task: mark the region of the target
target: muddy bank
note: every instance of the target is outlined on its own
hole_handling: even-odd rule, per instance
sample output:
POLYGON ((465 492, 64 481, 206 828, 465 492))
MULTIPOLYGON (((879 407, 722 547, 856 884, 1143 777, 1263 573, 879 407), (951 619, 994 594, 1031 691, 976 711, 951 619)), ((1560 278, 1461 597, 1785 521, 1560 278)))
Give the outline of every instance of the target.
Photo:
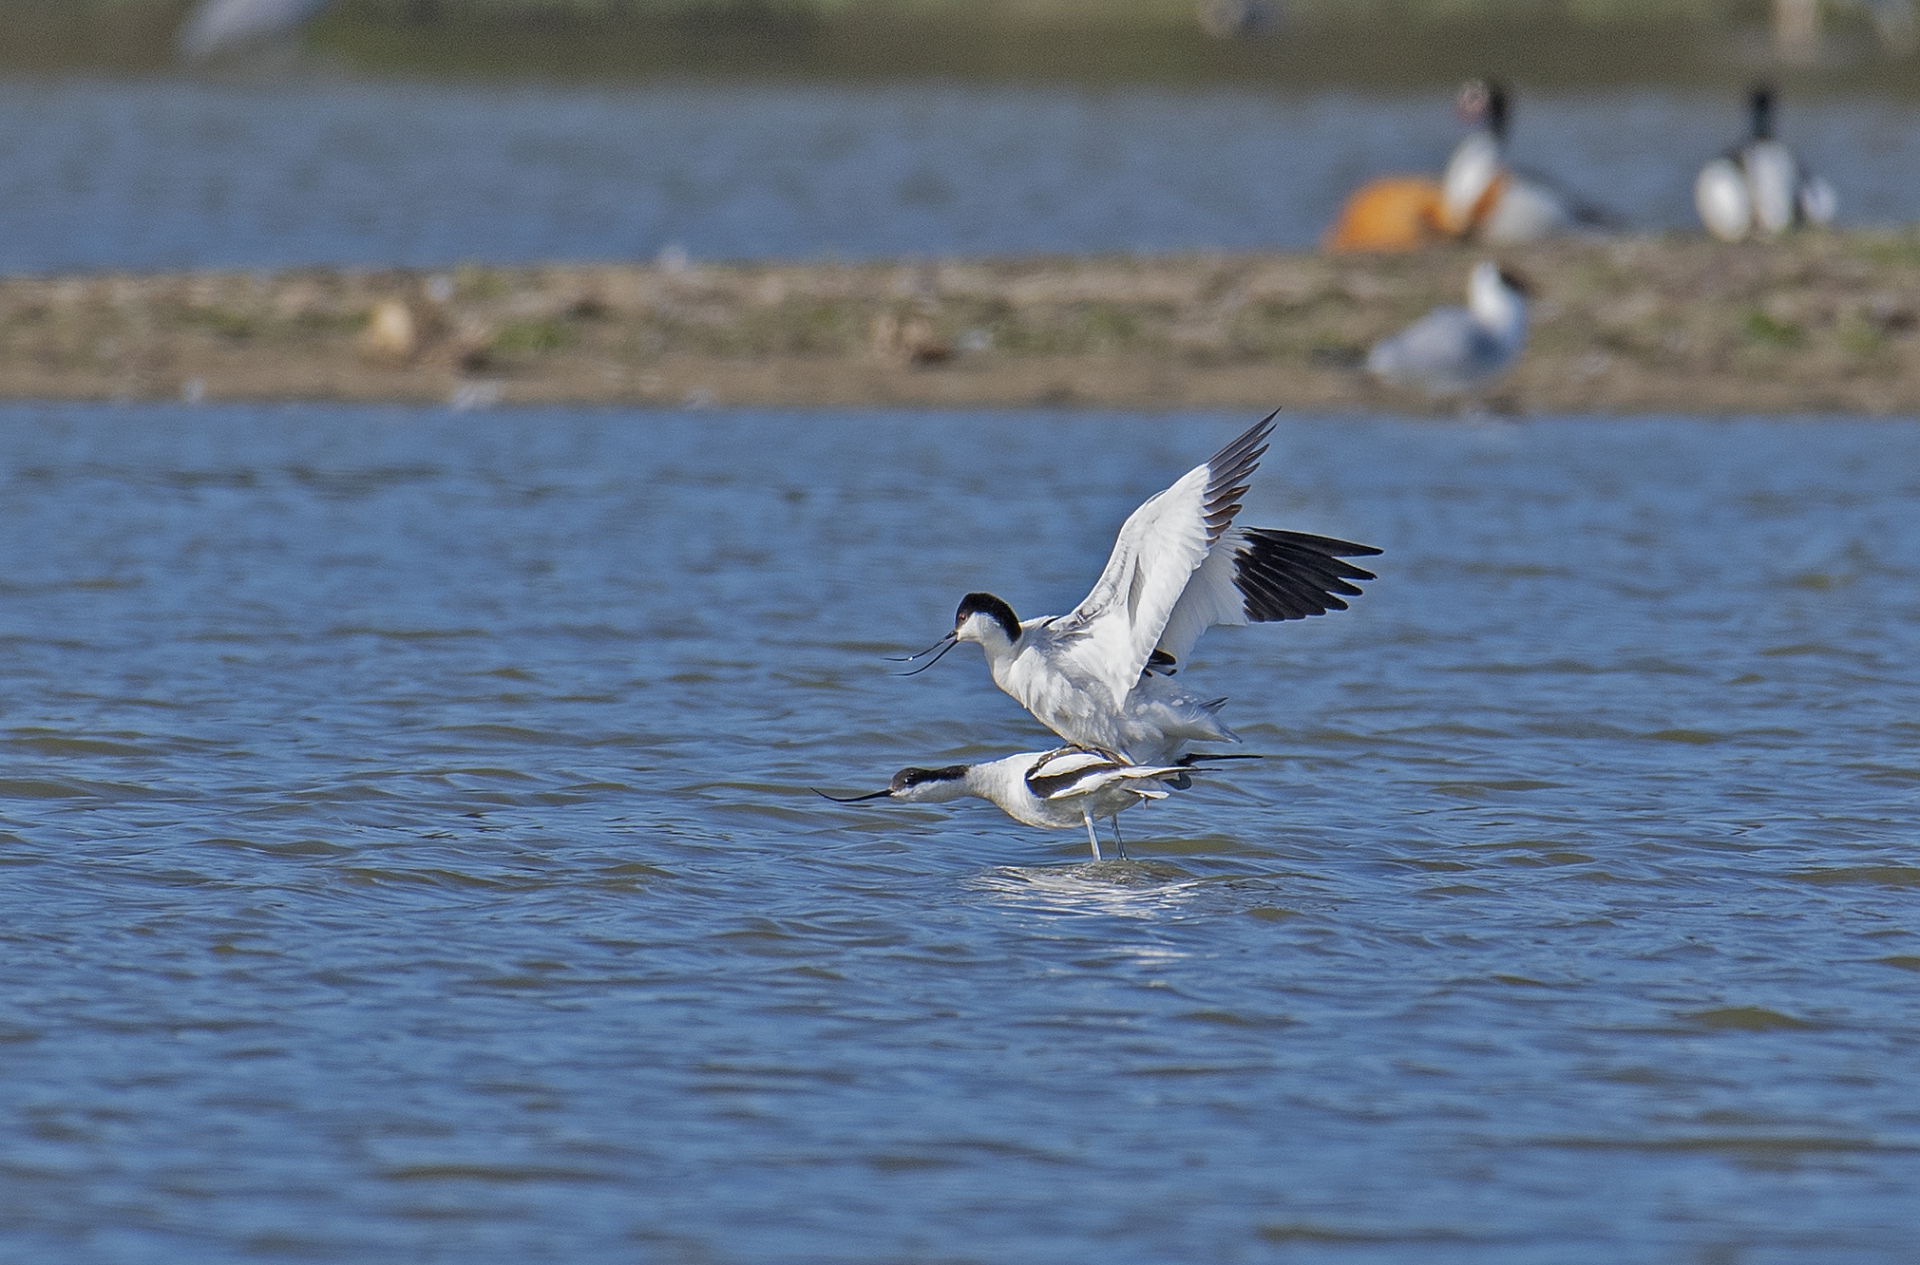
MULTIPOLYGON (((302 272, 0 279, 0 393, 12 398, 313 400, 650 404, 1222 406, 1381 410, 1445 407, 1371 385, 1352 365, 1367 344, 1439 302, 1458 302, 1474 251, 1442 250, 1398 258, 1283 255, 737 266, 683 263, 379 272, 302 272)), ((1692 237, 1559 243, 1499 252, 1535 286, 1533 338, 1522 363, 1486 403, 1507 412, 1920 413, 1920 232, 1807 235, 1782 244, 1727 246, 1692 237)))

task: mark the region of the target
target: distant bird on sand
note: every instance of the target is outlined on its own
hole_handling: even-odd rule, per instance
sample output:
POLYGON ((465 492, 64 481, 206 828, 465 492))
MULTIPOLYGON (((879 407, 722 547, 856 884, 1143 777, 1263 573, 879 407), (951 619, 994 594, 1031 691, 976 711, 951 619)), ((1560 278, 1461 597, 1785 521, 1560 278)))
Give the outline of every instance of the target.
POLYGON ((1341 597, 1361 594, 1353 582, 1376 577, 1340 559, 1379 553, 1372 547, 1303 533, 1231 526, 1250 479, 1266 449, 1276 415, 1269 415, 1168 488, 1140 505, 1122 525, 1106 566, 1088 596, 1068 614, 1021 621, 1005 601, 989 593, 969 593, 958 606, 953 631, 907 662, 934 655, 921 672, 963 640, 982 644, 994 683, 1066 741, 1145 765, 1170 765, 1190 741, 1239 741, 1217 718, 1225 698, 1204 699, 1175 683, 1173 676, 1202 634, 1211 627, 1296 619, 1347 608, 1341 597))
POLYGON ((1706 229, 1723 241, 1774 237, 1798 224, 1826 225, 1837 213, 1838 195, 1823 177, 1805 175, 1794 152, 1774 136, 1772 91, 1761 86, 1750 93, 1750 136, 1746 143, 1705 164, 1697 177, 1694 190, 1696 208, 1706 229))
POLYGON ((1070 747, 1048 752, 1027 752, 987 763, 930 769, 911 767, 899 771, 884 790, 851 797, 825 796, 839 803, 852 803, 884 798, 913 803, 945 802, 969 796, 990 800, 1019 823, 1045 829, 1066 829, 1085 824, 1094 860, 1103 859, 1094 821, 1110 818, 1119 855, 1125 857, 1117 814, 1138 804, 1167 797, 1171 789, 1184 789, 1191 784, 1189 764, 1160 767, 1129 764, 1098 753, 1070 747))
POLYGON ((1526 286, 1520 279, 1483 260, 1470 273, 1467 307, 1445 306, 1433 310, 1402 331, 1375 343, 1365 363, 1370 374, 1390 385, 1418 389, 1431 396, 1461 395, 1490 383, 1511 367, 1525 345, 1527 333, 1526 286))
POLYGON ((176 48, 183 61, 203 62, 246 47, 262 44, 291 33, 326 7, 330 0, 200 0, 183 22, 176 36, 176 48))

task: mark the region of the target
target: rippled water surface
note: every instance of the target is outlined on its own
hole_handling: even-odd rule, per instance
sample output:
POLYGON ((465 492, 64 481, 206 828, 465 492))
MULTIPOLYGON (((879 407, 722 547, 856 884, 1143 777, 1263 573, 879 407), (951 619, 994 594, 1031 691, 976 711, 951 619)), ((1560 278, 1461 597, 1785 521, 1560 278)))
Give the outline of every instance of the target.
POLYGON ((881 655, 933 641, 962 591, 988 586, 1031 615, 1077 601, 1124 513, 1251 419, 1208 415, 439 412, 42 407, 0 412, 0 498, 9 544, 0 573, 0 979, 0 1254, 16 1260, 691 1261, 1911 1261, 1920 1157, 1920 428, 1908 423, 1289 421, 1242 516, 1379 544, 1378 580, 1347 614, 1211 636, 1188 671, 1262 754, 1130 819, 1133 862, 1088 863, 1083 838, 1019 828, 987 805, 832 807, 808 791, 876 788, 895 768, 1048 746, 966 650, 912 681, 887 675, 881 655))
MULTIPOLYGON (((1445 93, 1398 96, 939 87, 700 86, 496 88, 310 78, 286 84, 0 80, 0 272, 338 263, 369 266, 649 257, 674 244, 703 259, 1286 248, 1312 246, 1350 188, 1383 171, 1437 171, 1460 134, 1445 93)), ((1514 159, 1606 205, 1633 228, 1696 227, 1690 188, 1699 165, 1745 133, 1740 101, 1651 90, 1536 96, 1522 88, 1516 104, 1514 159)), ((1920 112, 1911 101, 1861 97, 1783 101, 1780 131, 1836 184, 1846 225, 1920 221, 1920 112)))

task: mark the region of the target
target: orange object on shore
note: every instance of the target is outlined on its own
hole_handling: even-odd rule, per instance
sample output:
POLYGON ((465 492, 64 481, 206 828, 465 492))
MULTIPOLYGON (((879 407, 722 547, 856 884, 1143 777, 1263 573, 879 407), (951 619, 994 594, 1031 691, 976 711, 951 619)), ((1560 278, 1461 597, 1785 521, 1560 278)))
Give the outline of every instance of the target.
POLYGON ((1323 240, 1330 251, 1412 251, 1452 236, 1442 226, 1442 189, 1438 182, 1423 176, 1380 176, 1351 193, 1323 240))

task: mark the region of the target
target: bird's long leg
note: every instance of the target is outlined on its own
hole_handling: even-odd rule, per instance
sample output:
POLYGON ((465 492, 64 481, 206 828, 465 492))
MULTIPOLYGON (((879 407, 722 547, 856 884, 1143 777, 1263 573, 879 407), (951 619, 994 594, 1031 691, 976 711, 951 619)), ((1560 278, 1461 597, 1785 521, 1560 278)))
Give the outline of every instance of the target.
POLYGON ((1089 811, 1083 809, 1083 819, 1087 827, 1091 847, 1094 860, 1098 861, 1103 859, 1093 820, 1089 811))
POLYGON ((1122 859, 1126 859, 1127 855, 1125 852, 1119 824, 1119 816, 1117 812, 1110 820, 1112 825, 1114 838, 1118 852, 1118 856, 1122 859))

